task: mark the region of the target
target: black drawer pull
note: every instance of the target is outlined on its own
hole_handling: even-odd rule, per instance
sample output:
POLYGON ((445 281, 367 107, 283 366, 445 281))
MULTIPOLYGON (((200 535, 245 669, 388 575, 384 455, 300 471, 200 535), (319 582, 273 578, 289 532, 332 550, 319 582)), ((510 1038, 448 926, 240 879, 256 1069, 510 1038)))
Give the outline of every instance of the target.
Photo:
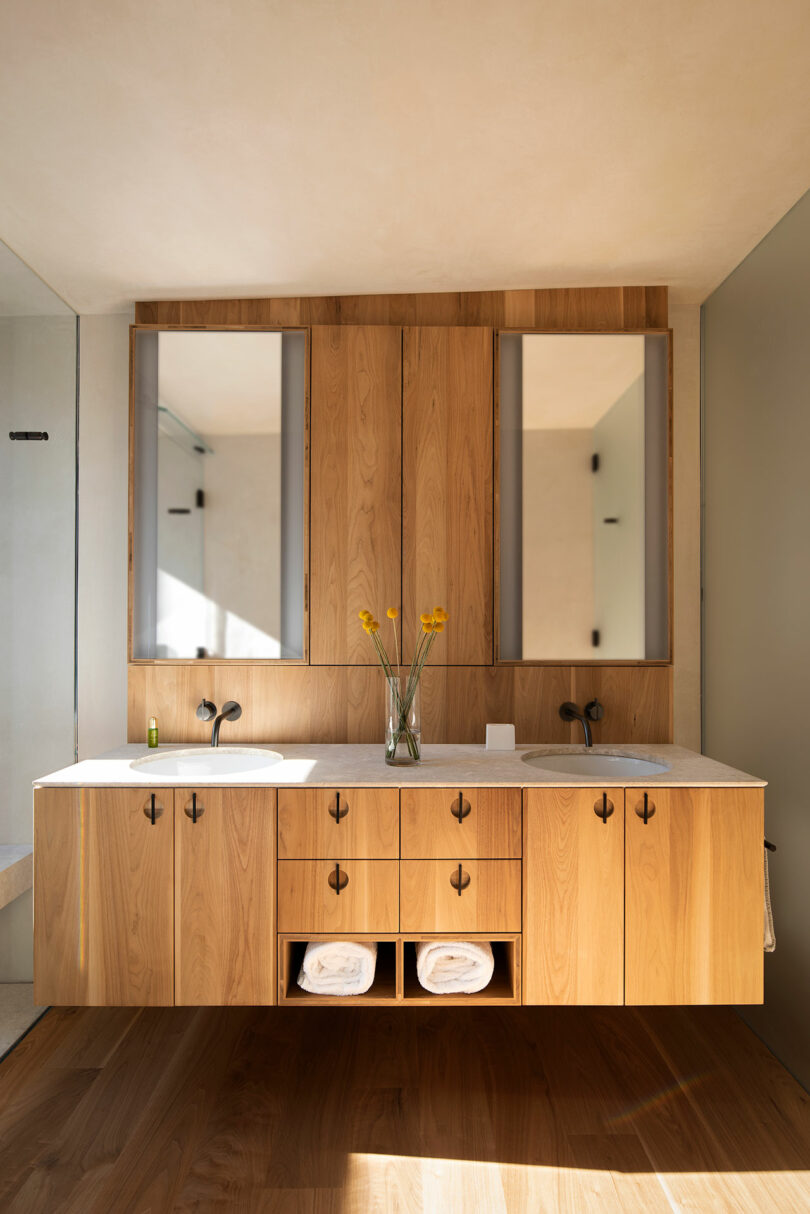
POLYGON ((470 802, 464 799, 462 792, 459 792, 457 802, 455 799, 451 804, 451 812, 457 819, 460 825, 463 822, 464 818, 470 814, 471 810, 470 802))
POLYGON ((349 811, 349 805, 344 801, 342 806, 340 792, 336 792, 334 804, 329 806, 328 813, 334 819, 336 824, 339 825, 341 820, 345 818, 349 811))
POLYGON ((339 863, 336 863, 334 870, 328 875, 328 883, 338 896, 341 892, 349 884, 349 879, 346 873, 341 871, 339 863))
POLYGON ((205 811, 203 806, 197 804, 197 794, 193 792, 191 805, 186 805, 184 811, 187 816, 191 818, 193 823, 195 824, 205 811))
POLYGON ((471 881, 470 875, 463 868, 460 862, 457 871, 450 875, 450 882, 452 886, 457 891, 459 898, 464 890, 469 886, 471 881))
POLYGON ((601 798, 596 801, 594 805, 594 811, 598 817, 600 817, 603 823, 606 824, 608 818, 614 813, 614 804, 608 799, 607 795, 604 791, 601 798))
POLYGON ((157 820, 163 813, 163 807, 157 804, 155 793, 150 795, 149 803, 144 808, 144 814, 150 821, 152 825, 155 825, 157 820))
POLYGON ((649 818, 655 814, 656 810, 654 802, 649 797, 646 791, 643 796, 643 800, 638 803, 635 808, 636 813, 643 821, 645 825, 648 823, 649 818))

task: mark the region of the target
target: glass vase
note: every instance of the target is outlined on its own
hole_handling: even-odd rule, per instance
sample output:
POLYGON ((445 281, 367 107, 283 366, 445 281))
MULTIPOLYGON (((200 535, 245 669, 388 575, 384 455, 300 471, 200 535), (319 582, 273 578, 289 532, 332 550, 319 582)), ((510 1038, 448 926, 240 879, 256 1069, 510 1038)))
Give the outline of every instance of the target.
POLYGON ((390 765, 411 765, 420 762, 421 746, 420 693, 418 683, 413 684, 409 693, 407 681, 404 677, 386 678, 386 723, 385 762, 390 765))

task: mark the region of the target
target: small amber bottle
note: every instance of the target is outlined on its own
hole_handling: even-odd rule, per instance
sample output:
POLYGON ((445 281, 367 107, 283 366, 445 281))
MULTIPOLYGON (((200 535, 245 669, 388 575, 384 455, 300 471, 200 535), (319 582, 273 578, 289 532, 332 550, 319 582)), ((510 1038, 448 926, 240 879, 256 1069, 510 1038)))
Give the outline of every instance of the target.
POLYGON ((149 748, 158 748, 158 726, 156 717, 152 716, 149 721, 147 740, 149 748))

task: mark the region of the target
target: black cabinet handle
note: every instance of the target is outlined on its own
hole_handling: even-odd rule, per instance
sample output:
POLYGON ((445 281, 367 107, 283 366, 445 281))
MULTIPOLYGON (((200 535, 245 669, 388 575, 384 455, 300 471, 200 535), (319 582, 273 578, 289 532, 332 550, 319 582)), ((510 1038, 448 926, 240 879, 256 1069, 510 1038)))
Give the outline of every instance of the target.
POLYGON ((471 881, 470 875, 463 868, 461 863, 459 863, 457 872, 453 872, 450 877, 450 882, 452 886, 457 891, 459 898, 464 890, 469 886, 471 881))
POLYGON ((643 823, 646 825, 651 817, 655 814, 656 810, 654 802, 649 797, 646 791, 643 795, 643 800, 638 803, 635 808, 636 815, 643 819, 643 823))
POLYGON ((151 825, 155 825, 157 820, 163 814, 163 808, 156 801, 156 795, 153 793, 143 811, 145 815, 150 821, 151 825))
POLYGON ((348 875, 340 870, 340 864, 336 862, 334 870, 328 875, 328 884, 333 889, 338 897, 344 888, 345 889, 349 882, 348 875))
POLYGON ((454 800, 451 804, 451 812, 457 819, 460 825, 463 822, 464 818, 470 814, 471 810, 470 802, 464 799, 462 792, 460 790, 457 801, 454 800))
POLYGON ((349 806, 345 801, 341 807, 341 796, 339 790, 335 795, 335 803, 329 807, 328 812, 334 819, 336 824, 339 825, 341 820, 345 818, 349 811, 349 806))
POLYGON ((203 806, 197 804, 197 794, 193 792, 191 805, 186 805, 184 811, 186 815, 192 819, 193 824, 195 824, 205 811, 203 806))
POLYGON ((602 795, 594 804, 594 812, 606 825, 608 817, 614 813, 614 805, 608 798, 605 791, 602 795))

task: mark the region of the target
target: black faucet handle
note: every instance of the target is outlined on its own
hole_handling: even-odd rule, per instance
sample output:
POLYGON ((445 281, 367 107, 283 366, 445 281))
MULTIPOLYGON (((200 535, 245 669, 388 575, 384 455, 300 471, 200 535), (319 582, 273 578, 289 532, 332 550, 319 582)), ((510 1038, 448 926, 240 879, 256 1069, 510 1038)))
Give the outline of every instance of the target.
POLYGON ((202 699, 196 710, 196 717, 203 721, 208 721, 213 719, 217 714, 217 706, 207 699, 202 699))
POLYGON ((594 699, 587 703, 585 707, 585 715, 592 721, 599 721, 603 719, 606 711, 595 696, 594 699))

